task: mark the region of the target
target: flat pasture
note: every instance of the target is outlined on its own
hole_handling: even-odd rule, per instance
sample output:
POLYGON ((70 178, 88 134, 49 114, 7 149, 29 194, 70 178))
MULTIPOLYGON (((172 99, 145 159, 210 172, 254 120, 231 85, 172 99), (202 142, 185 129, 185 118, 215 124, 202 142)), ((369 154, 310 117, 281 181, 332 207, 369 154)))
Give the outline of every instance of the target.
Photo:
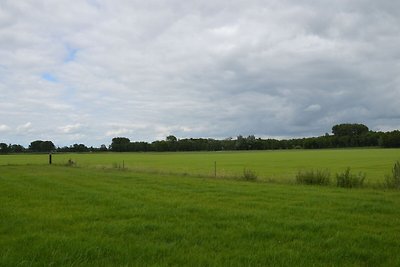
MULTIPOLYGON (((296 185, 184 176, 158 173, 144 173, 108 168, 90 167, 100 163, 105 164, 111 160, 148 159, 148 166, 153 166, 155 158, 162 162, 170 155, 100 154, 102 161, 92 155, 68 155, 89 167, 72 167, 41 164, 42 156, 26 156, 30 161, 39 160, 31 165, 16 164, 0 165, 0 266, 400 266, 400 195, 398 191, 368 188, 358 189, 347 189, 332 187, 296 185)), ((200 161, 206 155, 214 158, 202 161, 220 160, 224 157, 251 155, 254 159, 261 154, 265 159, 280 158, 280 152, 231 154, 196 154, 194 159, 187 159, 189 154, 176 154, 171 163, 178 159, 188 163, 200 161)), ((293 172, 298 167, 321 167, 310 163, 314 152, 310 152, 309 158, 295 164, 289 164, 293 172)), ((326 168, 335 165, 321 156, 320 161, 326 168)), ((359 168, 366 166, 359 160, 351 162, 359 168)), ((204 171, 199 164, 190 166, 192 170, 204 171)), ((262 161, 253 162, 249 160, 253 168, 260 166, 262 161)), ((395 158, 393 153, 392 158, 387 157, 388 167, 395 158)), ((232 163, 232 167, 239 172, 242 167, 232 163)), ((340 166, 348 162, 343 159, 336 163, 340 166)), ((288 152, 294 159, 298 152, 288 152)))
MULTIPOLYGON (((219 152, 198 152, 152 153, 116 153, 56 154, 52 155, 53 163, 57 165, 65 165, 70 158, 78 167, 106 169, 111 168, 123 168, 138 172, 211 177, 215 176, 215 163, 217 177, 237 177, 241 176, 245 168, 256 172, 260 180, 271 180, 277 182, 292 182, 297 172, 303 170, 330 170, 332 180, 336 173, 342 171, 349 166, 353 172, 366 172, 366 184, 382 183, 385 175, 390 173, 394 163, 400 159, 400 149, 328 149, 326 150, 293 150, 259 151, 219 152)), ((0 165, 45 165, 48 161, 48 154, 20 154, 16 155, 0 155, 0 165)))

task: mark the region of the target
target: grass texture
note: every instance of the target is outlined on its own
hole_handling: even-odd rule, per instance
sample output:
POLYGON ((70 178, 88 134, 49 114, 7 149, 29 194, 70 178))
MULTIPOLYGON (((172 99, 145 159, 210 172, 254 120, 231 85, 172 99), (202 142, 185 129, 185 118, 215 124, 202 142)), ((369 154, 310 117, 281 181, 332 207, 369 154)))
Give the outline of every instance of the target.
POLYGON ((394 190, 357 189, 251 182, 221 179, 199 178, 94 168, 31 165, 25 166, 0 166, 0 266, 314 266, 400 266, 400 194, 394 190))
MULTIPOLYGON (((70 158, 77 166, 93 168, 124 168, 140 172, 186 175, 211 177, 215 175, 215 161, 217 168, 217 177, 242 177, 245 169, 257 174, 257 180, 269 180, 287 182, 293 182, 296 175, 299 171, 318 170, 328 170, 334 178, 335 173, 343 172, 349 166, 354 173, 362 172, 366 174, 365 184, 385 183, 385 175, 390 174, 394 163, 400 159, 400 149, 330 149, 326 150, 294 150, 260 151, 221 152, 165 153, 119 153, 53 154, 53 164, 65 165, 70 158)), ((48 161, 48 154, 18 154, 16 155, 0 155, 0 165, 45 165, 48 161)))

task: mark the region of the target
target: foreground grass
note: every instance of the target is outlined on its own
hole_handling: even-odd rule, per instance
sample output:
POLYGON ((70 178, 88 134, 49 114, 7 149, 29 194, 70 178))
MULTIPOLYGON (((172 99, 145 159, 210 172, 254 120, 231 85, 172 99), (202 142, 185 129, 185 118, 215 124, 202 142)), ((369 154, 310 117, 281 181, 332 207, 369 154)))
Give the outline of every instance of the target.
POLYGON ((56 166, 0 166, 0 266, 41 266, 45 265, 62 266, 145 266, 150 265, 231 266, 256 265, 261 266, 282 265, 286 266, 337 265, 400 266, 400 195, 395 191, 362 190, 254 183, 213 179, 190 178, 85 168, 72 168, 56 166))

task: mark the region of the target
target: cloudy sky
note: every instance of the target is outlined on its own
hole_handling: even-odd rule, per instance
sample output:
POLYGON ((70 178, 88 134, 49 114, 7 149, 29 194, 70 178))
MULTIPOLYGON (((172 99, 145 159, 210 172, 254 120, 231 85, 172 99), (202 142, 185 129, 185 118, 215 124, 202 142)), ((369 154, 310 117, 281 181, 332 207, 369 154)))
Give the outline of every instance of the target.
POLYGON ((152 141, 173 134, 179 138, 192 137, 222 138, 253 134, 259 137, 285 138, 322 135, 330 130, 334 124, 348 122, 364 123, 374 130, 390 130, 400 128, 400 1, 396 0, 220 0, 137 0, 59 0, 55 1, 35 0, 0 0, 0 142, 17 143, 27 146, 33 140, 51 140, 59 146, 81 143, 88 145, 110 144, 113 137, 124 136, 136 141, 152 141))

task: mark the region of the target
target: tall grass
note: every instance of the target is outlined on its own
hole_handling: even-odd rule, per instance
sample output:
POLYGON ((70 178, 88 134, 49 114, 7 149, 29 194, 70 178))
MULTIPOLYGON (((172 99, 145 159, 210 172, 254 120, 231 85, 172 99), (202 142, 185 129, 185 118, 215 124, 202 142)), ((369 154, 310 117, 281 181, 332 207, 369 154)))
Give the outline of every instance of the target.
POLYGON ((253 170, 251 169, 245 168, 243 171, 242 179, 248 181, 256 181, 258 177, 257 173, 253 170))
POLYGON ((385 178, 385 182, 387 187, 389 188, 400 189, 400 163, 398 160, 393 166, 391 175, 386 175, 385 178))
POLYGON ((329 185, 330 183, 330 172, 327 170, 308 170, 304 171, 299 171, 296 176, 296 181, 298 184, 317 185, 329 185))
POLYGON ((356 174, 351 173, 351 169, 349 167, 343 172, 337 173, 336 176, 336 183, 338 187, 350 188, 361 187, 364 185, 365 177, 366 179, 366 174, 361 172, 360 172, 356 174))

